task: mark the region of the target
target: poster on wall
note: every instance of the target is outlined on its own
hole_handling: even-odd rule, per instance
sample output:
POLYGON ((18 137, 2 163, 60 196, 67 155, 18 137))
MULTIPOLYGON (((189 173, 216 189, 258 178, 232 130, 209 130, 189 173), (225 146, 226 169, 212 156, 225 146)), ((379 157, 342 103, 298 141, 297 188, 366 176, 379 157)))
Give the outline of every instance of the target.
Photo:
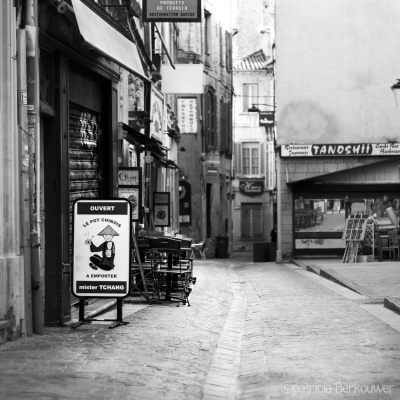
POLYGON ((153 192, 153 207, 154 225, 157 227, 170 227, 170 192, 153 192))
POLYGON ((143 0, 143 11, 142 20, 145 22, 201 22, 201 0, 170 1, 158 0, 143 0))
POLYGON ((191 225, 191 186, 188 182, 180 181, 179 184, 179 221, 181 226, 187 226, 191 225))
POLYGON ((127 199, 131 204, 132 218, 132 222, 141 222, 142 218, 141 206, 142 202, 142 188, 141 179, 142 175, 141 168, 137 167, 125 167, 118 170, 118 197, 127 199))
POLYGON ((164 111, 164 95, 153 83, 151 91, 151 98, 150 117, 151 121, 150 126, 150 136, 153 137, 162 142, 163 140, 164 111))
POLYGON ((77 199, 73 207, 73 226, 72 273, 72 293, 78 297, 107 297, 118 298, 127 296, 130 291, 131 239, 131 203, 126 199, 100 200, 77 199))
POLYGON ((182 134, 196 134, 198 129, 197 118, 197 98, 177 98, 178 123, 179 127, 182 134))

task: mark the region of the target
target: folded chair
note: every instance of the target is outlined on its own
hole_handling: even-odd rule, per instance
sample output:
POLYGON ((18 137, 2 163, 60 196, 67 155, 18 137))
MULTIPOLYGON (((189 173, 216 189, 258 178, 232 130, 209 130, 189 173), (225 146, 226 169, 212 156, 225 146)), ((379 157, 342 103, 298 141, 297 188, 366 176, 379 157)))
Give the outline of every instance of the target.
POLYGON ((198 252, 201 258, 202 259, 206 259, 204 252, 206 242, 199 242, 201 243, 193 244, 191 246, 191 258, 192 256, 195 260, 196 259, 195 254, 196 250, 198 252))

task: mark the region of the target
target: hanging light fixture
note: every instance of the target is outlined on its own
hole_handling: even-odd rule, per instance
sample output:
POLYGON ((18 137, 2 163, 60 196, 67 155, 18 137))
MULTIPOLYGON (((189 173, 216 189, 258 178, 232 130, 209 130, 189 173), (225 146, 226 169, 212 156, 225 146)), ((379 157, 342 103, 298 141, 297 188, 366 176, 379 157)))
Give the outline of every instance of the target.
POLYGON ((398 91, 400 91, 400 79, 397 79, 397 82, 393 85, 391 87, 392 92, 394 96, 396 104, 397 107, 398 103, 398 91))

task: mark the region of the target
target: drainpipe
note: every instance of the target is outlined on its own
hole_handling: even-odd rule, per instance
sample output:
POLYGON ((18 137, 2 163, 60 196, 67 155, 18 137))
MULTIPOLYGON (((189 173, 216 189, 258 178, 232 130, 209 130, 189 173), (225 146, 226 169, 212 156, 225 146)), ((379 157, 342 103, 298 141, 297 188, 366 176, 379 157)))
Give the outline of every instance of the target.
POLYGON ((35 147, 34 152, 35 156, 34 171, 35 200, 34 211, 34 217, 35 221, 33 229, 31 233, 32 253, 32 263, 31 265, 32 271, 33 293, 32 298, 33 320, 33 331, 37 334, 43 334, 43 299, 42 282, 40 270, 40 250, 41 228, 41 183, 40 179, 41 173, 40 165, 41 157, 40 146, 41 142, 40 133, 40 107, 39 62, 38 23, 38 0, 30 0, 26 2, 27 9, 26 12, 26 23, 27 45, 26 52, 27 58, 28 120, 28 129, 30 136, 35 138, 35 147))
POLYGON ((21 23, 21 28, 17 30, 18 67, 18 99, 19 153, 20 201, 20 246, 23 257, 21 276, 21 336, 32 335, 32 313, 31 290, 31 263, 30 240, 30 231, 31 221, 30 214, 31 210, 29 177, 30 171, 30 156, 29 151, 34 141, 29 137, 28 130, 27 99, 26 43, 26 34, 23 23, 21 23))

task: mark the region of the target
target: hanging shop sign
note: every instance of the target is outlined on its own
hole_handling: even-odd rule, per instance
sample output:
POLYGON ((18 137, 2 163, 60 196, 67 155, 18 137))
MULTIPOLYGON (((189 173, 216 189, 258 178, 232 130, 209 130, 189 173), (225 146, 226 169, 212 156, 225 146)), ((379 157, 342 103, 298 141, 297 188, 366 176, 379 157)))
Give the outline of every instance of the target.
POLYGON ((160 92, 158 88, 153 84, 151 90, 151 106, 150 117, 151 121, 150 126, 150 136, 155 138, 162 142, 163 141, 164 121, 164 94, 160 92))
POLYGON ((274 113, 272 112, 260 112, 259 119, 259 125, 262 126, 273 126, 274 124, 274 113))
POLYGON ((170 227, 170 192, 153 192, 153 209, 154 225, 157 227, 170 227))
POLYGON ((118 169, 118 197, 127 199, 131 203, 132 217, 132 222, 142 222, 142 206, 141 208, 142 200, 142 172, 141 168, 137 167, 127 167, 118 169))
POLYGON ((303 145, 299 144, 281 145, 281 157, 299 157, 332 156, 388 156, 393 155, 397 156, 400 155, 400 143, 380 143, 376 144, 366 143, 360 143, 356 144, 319 144, 303 145))
POLYGON ((245 180, 247 181, 239 181, 239 192, 245 195, 250 196, 254 196, 262 194, 264 190, 264 181, 245 180))
POLYGON ((142 18, 144 22, 201 22, 201 0, 143 0, 143 14, 142 18))
POLYGON ((220 178, 220 174, 219 165, 220 165, 219 161, 214 160, 210 160, 205 162, 205 178, 206 182, 211 184, 214 183, 220 183, 221 179, 220 178))
POLYGON ((180 128, 180 132, 183 134, 196 134, 198 129, 197 120, 197 98, 177 98, 178 112, 178 124, 180 128))
POLYGON ((179 184, 179 221, 181 226, 187 226, 191 225, 191 186, 188 182, 184 181, 180 181, 179 184))
POLYGON ((130 291, 131 239, 131 203, 126 199, 103 200, 79 199, 74 202, 73 208, 72 291, 76 297, 126 297, 130 291))

